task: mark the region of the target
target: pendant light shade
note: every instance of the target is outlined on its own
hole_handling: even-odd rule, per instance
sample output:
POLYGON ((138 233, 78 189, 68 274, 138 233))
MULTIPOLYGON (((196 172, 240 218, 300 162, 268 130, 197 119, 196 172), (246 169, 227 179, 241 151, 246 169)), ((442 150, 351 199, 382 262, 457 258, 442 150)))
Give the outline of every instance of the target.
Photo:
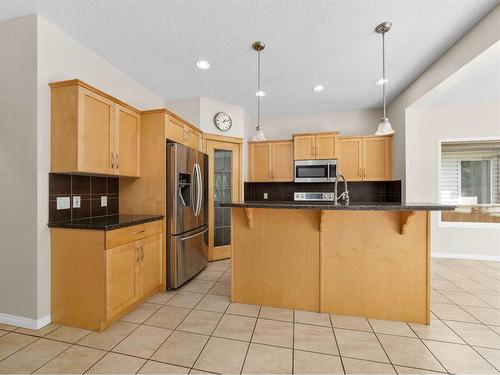
POLYGON ((376 131, 375 135, 380 136, 393 134, 394 132, 388 118, 382 118, 379 123, 377 131, 376 131))
POLYGON ((393 134, 395 130, 393 130, 390 122, 387 116, 386 105, 386 91, 388 80, 386 77, 385 52, 385 34, 391 29, 392 25, 390 22, 383 22, 376 27, 375 30, 377 33, 382 35, 382 64, 383 76, 381 80, 383 89, 383 116, 380 121, 375 135, 380 136, 393 134))
POLYGON ((252 141, 265 141, 266 139, 264 133, 262 129, 260 117, 260 100, 265 94, 261 89, 261 74, 260 59, 260 55, 261 51, 265 48, 265 44, 261 41, 257 41, 252 44, 252 48, 256 51, 258 56, 257 61, 257 90, 255 94, 257 98, 257 123, 256 132, 252 138, 252 141))

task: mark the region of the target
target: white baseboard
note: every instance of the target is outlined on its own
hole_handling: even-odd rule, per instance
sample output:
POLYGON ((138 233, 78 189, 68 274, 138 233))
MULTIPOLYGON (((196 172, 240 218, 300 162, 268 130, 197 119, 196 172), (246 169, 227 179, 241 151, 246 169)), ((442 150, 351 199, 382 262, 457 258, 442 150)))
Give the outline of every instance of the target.
POLYGON ((6 324, 23 328, 32 329, 36 330, 41 328, 51 323, 51 316, 50 314, 46 316, 39 319, 35 319, 18 316, 2 313, 0 313, 0 323, 6 324))
POLYGON ((477 254, 472 254, 452 253, 436 252, 432 252, 431 255, 432 258, 452 258, 461 259, 480 260, 495 261, 499 261, 500 263, 500 256, 485 255, 477 254))

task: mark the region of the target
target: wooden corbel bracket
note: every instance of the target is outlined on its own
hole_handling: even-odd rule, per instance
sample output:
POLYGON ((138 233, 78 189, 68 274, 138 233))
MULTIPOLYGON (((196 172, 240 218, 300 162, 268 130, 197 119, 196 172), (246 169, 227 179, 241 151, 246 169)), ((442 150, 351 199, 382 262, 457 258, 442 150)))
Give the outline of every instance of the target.
POLYGON ((246 215, 249 229, 253 229, 253 208, 245 208, 246 215))
POLYGON ((400 214, 400 234, 404 234, 406 233, 406 229, 410 218, 415 215, 415 211, 401 211, 400 214))

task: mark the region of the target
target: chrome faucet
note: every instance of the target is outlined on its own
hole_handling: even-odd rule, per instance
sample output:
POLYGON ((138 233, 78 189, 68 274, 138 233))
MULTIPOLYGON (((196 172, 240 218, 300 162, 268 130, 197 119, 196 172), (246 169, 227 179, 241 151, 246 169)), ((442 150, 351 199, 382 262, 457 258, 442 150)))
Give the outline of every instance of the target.
POLYGON ((344 204, 349 205, 349 194, 347 184, 347 182, 344 176, 339 174, 336 177, 334 189, 334 204, 336 205, 340 204, 338 203, 341 199, 346 203, 344 204), (339 197, 338 194, 338 181, 341 177, 344 182, 344 191, 339 197))

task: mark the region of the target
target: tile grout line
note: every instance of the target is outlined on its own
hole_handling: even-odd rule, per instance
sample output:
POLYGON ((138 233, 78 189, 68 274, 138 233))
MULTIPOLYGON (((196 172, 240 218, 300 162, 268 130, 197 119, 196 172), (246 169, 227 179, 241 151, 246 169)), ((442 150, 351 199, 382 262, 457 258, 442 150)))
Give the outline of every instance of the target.
POLYGON ((417 333, 410 324, 407 324, 412 331, 420 341, 425 347, 432 355, 446 372, 446 373, 450 373, 450 372, 447 368, 439 359, 425 343, 423 340, 417 333))
MULTIPOLYGON (((188 316, 193 312, 195 307, 199 304, 204 297, 203 297, 189 310, 191 310, 173 329, 168 329, 172 331, 153 352, 146 360, 142 366, 136 371, 136 375, 146 364, 157 352, 164 344, 168 339, 177 329, 188 316)), ((149 318, 155 314, 162 308, 166 306, 181 308, 176 306, 167 305, 167 303, 178 295, 184 288, 179 288, 177 292, 169 299, 158 309, 152 314, 145 319, 139 326, 143 325, 149 327, 153 327, 166 329, 165 327, 161 327, 153 326, 146 324, 145 323, 149 318)), ((191 371, 192 367, 189 367, 181 366, 190 369, 191 371)), ((191 278, 195 280, 195 277, 191 278)), ((159 361, 161 363, 167 363, 163 362, 159 361)), ((198 294, 203 294, 202 292, 198 294)))
POLYGON ((340 350, 340 346, 336 337, 335 329, 333 325, 333 322, 331 318, 331 314, 328 314, 328 318, 330 322, 331 327, 336 345, 339 356, 341 363, 342 369, 345 375, 346 373, 344 362, 342 356, 342 354, 340 350))
MULTIPOLYGON (((196 358, 191 367, 190 373, 192 369, 199 370, 194 367, 196 363, 200 357, 204 350, 206 346, 207 346, 211 339, 213 334, 219 325, 224 315, 228 308, 229 308, 230 304, 229 304, 221 315, 216 325, 209 336, 208 339, 196 358)), ((217 282, 205 294, 205 296, 209 294, 208 293, 219 281, 222 276, 223 275, 221 275, 217 282)), ((204 297, 203 296, 193 308, 192 311, 194 311, 195 307, 199 304, 204 297)), ((204 371, 209 371, 207 370, 201 370, 204 371)), ((225 270, 229 269, 229 267, 225 270)))
MULTIPOLYGON (((453 332, 465 342, 466 342, 467 346, 469 347, 482 358, 495 369, 498 371, 500 371, 500 369, 498 369, 478 351, 469 343, 458 333, 444 321, 443 320, 443 324, 444 324, 453 332)), ((490 349, 489 347, 488 349, 490 349)))
POLYGON ((380 346, 384 352, 389 362, 393 368, 393 369, 396 374, 397 372, 393 363, 391 359, 388 355, 378 336, 368 318, 365 320, 369 323, 368 324, 372 330, 380 346))
POLYGON ((248 343, 248 345, 243 362, 241 368, 240 374, 244 373, 243 372, 244 366, 246 362, 248 354, 253 338, 256 327, 259 317, 262 307, 263 306, 259 306, 259 311, 257 312, 257 316, 255 317, 255 321, 251 336, 250 335, 250 340, 248 343))

